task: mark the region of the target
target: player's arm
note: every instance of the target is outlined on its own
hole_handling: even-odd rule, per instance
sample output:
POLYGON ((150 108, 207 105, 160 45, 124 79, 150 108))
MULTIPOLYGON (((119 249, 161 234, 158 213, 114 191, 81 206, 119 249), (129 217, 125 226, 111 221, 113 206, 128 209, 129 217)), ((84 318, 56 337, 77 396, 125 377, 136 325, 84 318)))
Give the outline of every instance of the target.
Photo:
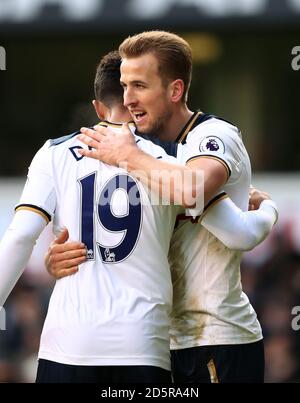
POLYGON ((204 198, 204 203, 210 200, 226 182, 229 174, 223 164, 216 160, 206 158, 190 161, 188 165, 178 165, 178 164, 156 159, 138 148, 131 132, 126 125, 123 129, 122 134, 117 134, 106 128, 95 126, 95 130, 82 128, 82 133, 78 138, 85 144, 93 148, 93 150, 89 150, 83 149, 79 151, 81 155, 101 160, 109 164, 123 167, 129 172, 136 176, 153 191, 161 196, 164 195, 167 188, 170 198, 170 202, 187 208, 195 205, 195 200, 199 198, 204 198), (204 180, 204 190, 203 185, 202 177, 204 180))
POLYGON ((226 246, 231 249, 243 251, 250 250, 263 241, 271 231, 278 218, 278 211, 275 203, 269 197, 266 193, 255 190, 251 190, 254 194, 252 202, 250 196, 250 204, 260 204, 258 210, 242 212, 228 197, 218 199, 202 214, 201 224, 216 237, 226 246))
POLYGON ((16 208, 16 213, 0 244, 0 306, 2 306, 24 269, 29 259, 36 241, 42 231, 51 219, 55 209, 56 203, 56 198, 51 175, 49 172, 49 156, 47 142, 39 151, 34 158, 30 167, 27 181, 22 194, 20 202, 16 208))
POLYGON ((15 285, 17 281, 23 272, 32 252, 34 246, 39 236, 47 224, 47 221, 40 215, 32 211, 26 210, 18 210, 15 215, 0 244, 0 306, 2 306, 15 285))

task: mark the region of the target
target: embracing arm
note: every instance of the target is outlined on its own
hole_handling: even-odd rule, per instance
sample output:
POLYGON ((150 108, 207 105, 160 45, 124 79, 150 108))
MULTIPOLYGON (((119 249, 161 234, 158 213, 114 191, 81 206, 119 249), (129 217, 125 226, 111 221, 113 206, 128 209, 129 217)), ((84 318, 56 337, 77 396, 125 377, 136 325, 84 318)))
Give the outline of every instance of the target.
POLYGON ((126 164, 128 172, 133 174, 138 173, 139 179, 147 185, 149 183, 152 190, 162 196, 164 192, 169 191, 171 201, 175 204, 182 205, 185 209, 195 205, 196 201, 202 200, 202 205, 206 204, 227 181, 226 171, 220 163, 216 161, 207 159, 202 159, 184 166, 177 164, 174 158, 174 163, 156 159, 150 155, 141 150, 137 148, 131 151, 126 160, 126 164))
POLYGON ((37 239, 47 224, 44 218, 35 212, 24 210, 19 210, 15 215, 0 244, 0 306, 2 306, 15 285, 17 281, 23 272, 28 261, 31 255, 32 251, 37 239))
POLYGON ((216 237, 223 242, 224 245, 231 249, 243 251, 250 250, 263 241, 271 231, 273 226, 276 222, 278 217, 278 213, 276 205, 272 200, 263 200, 258 210, 242 212, 229 198, 221 200, 208 209, 204 214, 201 223, 204 227, 216 237))
POLYGON ((109 129, 98 126, 95 126, 95 130, 82 128, 82 133, 78 138, 85 144, 93 148, 93 150, 81 149, 79 153, 85 156, 101 160, 109 164, 122 167, 134 175, 152 190, 161 196, 168 195, 172 204, 177 204, 187 208, 195 205, 196 201, 200 200, 209 201, 226 182, 228 177, 226 169, 219 161, 211 159, 199 159, 196 161, 191 161, 187 166, 179 165, 175 158, 170 157, 167 161, 159 160, 148 154, 137 147, 134 137, 128 127, 124 126, 122 132, 118 134, 109 129))

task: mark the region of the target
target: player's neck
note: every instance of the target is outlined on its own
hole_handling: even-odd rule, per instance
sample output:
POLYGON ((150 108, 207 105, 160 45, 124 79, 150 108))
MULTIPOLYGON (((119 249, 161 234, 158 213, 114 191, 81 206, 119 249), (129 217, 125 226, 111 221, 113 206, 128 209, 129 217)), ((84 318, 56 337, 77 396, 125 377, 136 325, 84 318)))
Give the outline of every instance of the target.
POLYGON ((115 107, 113 108, 111 108, 107 113, 105 117, 105 120, 111 123, 122 123, 127 122, 131 120, 128 110, 122 107, 121 108, 115 107))
POLYGON ((163 131, 159 133, 159 136, 160 140, 167 141, 171 141, 169 142, 175 141, 179 134, 187 123, 193 114, 193 112, 188 109, 187 105, 182 105, 175 111, 177 112, 172 115, 163 131))

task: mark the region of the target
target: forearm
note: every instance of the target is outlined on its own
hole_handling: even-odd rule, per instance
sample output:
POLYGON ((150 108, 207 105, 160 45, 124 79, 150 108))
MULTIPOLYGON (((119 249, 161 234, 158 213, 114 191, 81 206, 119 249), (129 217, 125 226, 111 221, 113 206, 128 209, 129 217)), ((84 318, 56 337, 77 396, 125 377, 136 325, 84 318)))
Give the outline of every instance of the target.
POLYGON ((250 250, 263 241, 270 232, 277 219, 277 212, 275 203, 269 200, 262 202, 259 210, 244 212, 237 208, 228 198, 218 203, 209 210, 202 220, 201 223, 204 227, 225 244, 228 248, 243 251, 250 250), (230 210, 227 208, 230 202, 230 210))
POLYGON ((7 230, 0 244, 0 306, 4 306, 3 305, 22 273, 30 257, 37 238, 45 227, 46 225, 46 221, 36 213, 28 211, 21 211, 16 213, 14 218, 10 226, 7 230))
POLYGON ((160 201, 168 201, 172 204, 181 205, 185 208, 194 206, 197 200, 203 198, 203 179, 202 172, 198 172, 186 166, 168 162, 157 159, 137 148, 132 150, 125 163, 125 169, 140 180, 158 197, 160 201))

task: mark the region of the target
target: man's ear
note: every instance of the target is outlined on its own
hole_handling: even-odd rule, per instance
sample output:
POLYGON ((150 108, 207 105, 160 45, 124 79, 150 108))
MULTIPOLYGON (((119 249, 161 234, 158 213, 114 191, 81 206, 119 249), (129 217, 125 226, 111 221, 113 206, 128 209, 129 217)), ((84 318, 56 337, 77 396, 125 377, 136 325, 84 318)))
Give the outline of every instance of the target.
POLYGON ((100 120, 105 120, 105 119, 107 115, 107 108, 101 101, 97 100, 93 100, 92 103, 96 112, 96 113, 100 120))
POLYGON ((176 80, 170 83, 170 92, 171 100, 175 103, 179 102, 182 99, 184 91, 184 84, 183 80, 179 79, 176 80))

